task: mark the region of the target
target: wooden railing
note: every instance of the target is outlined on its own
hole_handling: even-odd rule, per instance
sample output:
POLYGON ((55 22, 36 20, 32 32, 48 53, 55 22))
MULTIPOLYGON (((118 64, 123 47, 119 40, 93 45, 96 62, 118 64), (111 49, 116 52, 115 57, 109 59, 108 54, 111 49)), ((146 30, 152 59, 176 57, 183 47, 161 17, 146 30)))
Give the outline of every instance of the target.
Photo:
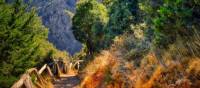
POLYGON ((21 76, 20 80, 19 80, 10 88, 25 88, 23 87, 28 88, 47 88, 46 86, 48 85, 49 87, 48 83, 50 83, 50 78, 53 78, 53 75, 48 65, 46 63, 39 71, 35 68, 33 68, 29 69, 26 73, 21 76))
POLYGON ((44 65, 38 70, 36 68, 32 68, 26 71, 26 73, 24 73, 18 81, 14 83, 14 85, 10 88, 53 88, 53 86, 52 81, 56 79, 57 78, 63 77, 62 76, 63 74, 67 74, 69 70, 71 70, 75 68, 75 66, 78 66, 78 70, 79 69, 79 65, 82 60, 79 60, 73 63, 70 63, 68 64, 62 61, 53 61, 55 62, 51 63, 51 66, 50 66, 46 64, 44 65))

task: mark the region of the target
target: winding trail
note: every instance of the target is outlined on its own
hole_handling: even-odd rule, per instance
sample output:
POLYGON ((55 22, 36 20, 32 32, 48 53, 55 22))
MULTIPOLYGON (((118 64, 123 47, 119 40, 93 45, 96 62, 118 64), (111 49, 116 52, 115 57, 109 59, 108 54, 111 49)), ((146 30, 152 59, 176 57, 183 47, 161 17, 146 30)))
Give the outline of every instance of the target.
POLYGON ((66 77, 61 77, 61 78, 56 80, 53 82, 54 86, 54 88, 78 88, 78 86, 80 83, 80 78, 77 76, 70 76, 66 77))

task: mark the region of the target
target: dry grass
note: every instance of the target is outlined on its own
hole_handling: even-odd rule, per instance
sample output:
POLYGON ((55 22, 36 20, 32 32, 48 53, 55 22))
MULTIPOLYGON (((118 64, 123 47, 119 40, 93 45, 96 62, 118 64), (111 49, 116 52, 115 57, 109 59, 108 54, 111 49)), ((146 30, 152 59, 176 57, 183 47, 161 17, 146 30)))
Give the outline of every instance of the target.
MULTIPOLYGON (((200 64, 199 66, 200 61, 199 58, 191 59, 193 58, 187 58, 190 59, 188 63, 187 64, 177 61, 170 59, 165 61, 166 66, 167 64, 167 68, 166 68, 162 66, 158 63, 158 60, 153 53, 150 53, 142 60, 141 65, 139 68, 134 68, 133 64, 132 63, 115 56, 114 56, 113 52, 112 54, 108 52, 104 52, 104 53, 100 55, 92 62, 87 66, 85 70, 86 74, 84 79, 80 87, 83 88, 199 88, 200 83, 199 79, 200 75, 200 64)), ((166 53, 166 57, 164 56, 165 58, 169 57, 166 53)))
MULTIPOLYGON (((161 54, 162 58, 157 58, 155 54, 156 53, 152 51, 146 54, 145 55, 144 57, 140 58, 141 62, 136 64, 139 64, 139 67, 134 67, 135 61, 134 63, 135 58, 131 62, 130 58, 129 60, 124 59, 124 53, 125 55, 128 51, 128 50, 127 46, 122 43, 127 40, 123 40, 123 38, 119 37, 117 43, 109 50, 111 51, 103 51, 103 53, 96 57, 94 61, 93 61, 85 68, 84 72, 86 73, 84 77, 84 80, 82 81, 81 88, 200 88, 200 53, 200 39, 199 35, 200 33, 198 33, 193 36, 187 36, 187 38, 183 37, 178 37, 177 40, 174 44, 169 45, 168 49, 161 49, 161 54), (166 65, 166 67, 161 64, 160 65, 160 61, 166 65)), ((130 45, 132 44, 131 42, 130 45)))
POLYGON ((87 65, 85 71, 84 69, 85 75, 85 77, 82 83, 81 84, 81 88, 95 88, 100 86, 100 85, 103 81, 105 74, 105 73, 109 66, 112 66, 113 62, 112 60, 113 58, 109 52, 105 51, 103 51, 100 55, 96 57, 94 61, 91 62, 87 65))

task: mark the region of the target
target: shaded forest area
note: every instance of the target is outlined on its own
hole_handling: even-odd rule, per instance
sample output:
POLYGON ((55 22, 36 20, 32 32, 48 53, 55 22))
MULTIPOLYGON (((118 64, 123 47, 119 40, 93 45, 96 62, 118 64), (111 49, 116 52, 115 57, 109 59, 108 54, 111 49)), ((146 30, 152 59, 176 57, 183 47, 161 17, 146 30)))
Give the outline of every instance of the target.
POLYGON ((29 68, 39 66, 47 61, 61 58, 70 61, 83 60, 79 74, 81 78, 80 88, 200 88, 200 16, 200 0, 97 0, 80 0, 77 2, 76 11, 72 19, 73 25, 72 29, 76 39, 80 41, 83 45, 83 47, 81 51, 73 56, 70 56, 65 52, 56 49, 47 39, 47 28, 44 27, 34 8, 30 9, 27 5, 18 0, 12 3, 8 4, 4 0, 0 0, 0 79, 1 87, 6 88, 11 86, 19 77, 23 73, 29 68))

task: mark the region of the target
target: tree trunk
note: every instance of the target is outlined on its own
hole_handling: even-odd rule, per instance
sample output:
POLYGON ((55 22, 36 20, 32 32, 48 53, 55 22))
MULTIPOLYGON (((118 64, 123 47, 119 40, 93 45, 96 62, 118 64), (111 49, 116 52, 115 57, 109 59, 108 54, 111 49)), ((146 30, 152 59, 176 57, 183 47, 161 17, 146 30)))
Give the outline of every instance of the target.
POLYGON ((87 39, 87 43, 86 43, 88 50, 88 54, 92 56, 93 56, 94 48, 92 44, 92 41, 89 39, 87 39))

